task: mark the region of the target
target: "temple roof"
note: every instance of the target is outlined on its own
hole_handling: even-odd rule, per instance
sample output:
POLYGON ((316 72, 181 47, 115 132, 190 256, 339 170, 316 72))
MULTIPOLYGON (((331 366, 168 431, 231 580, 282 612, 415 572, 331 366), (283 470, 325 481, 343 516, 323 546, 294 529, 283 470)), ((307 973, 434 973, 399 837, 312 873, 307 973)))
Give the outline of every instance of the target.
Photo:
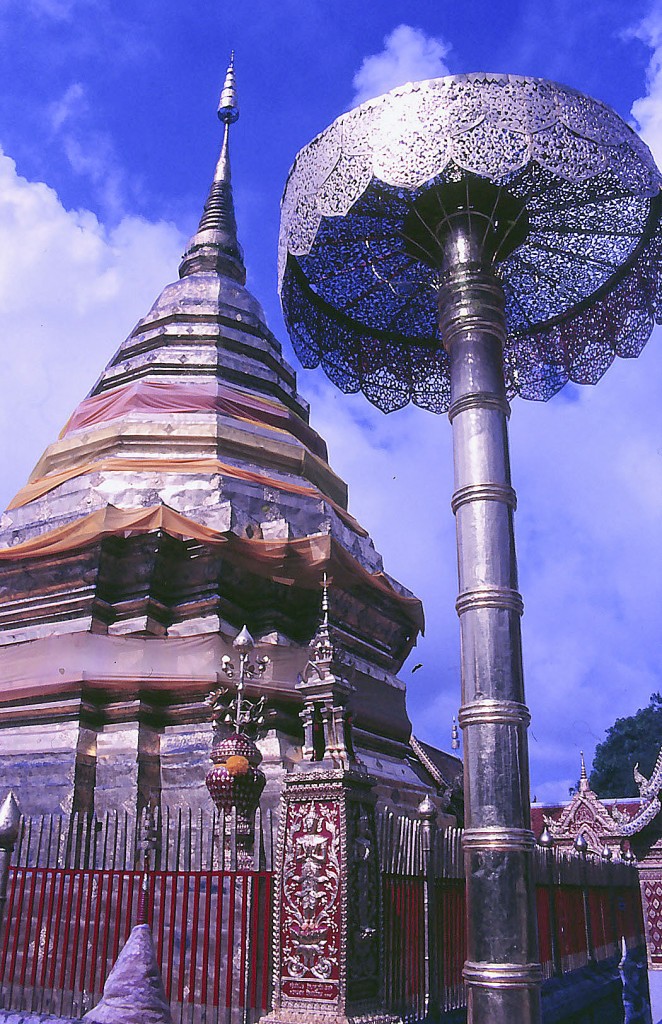
POLYGON ((660 794, 662 788, 662 750, 660 750, 654 769, 649 780, 639 772, 638 765, 634 766, 634 777, 640 792, 639 798, 615 799, 602 799, 591 789, 582 752, 579 786, 571 800, 562 804, 534 804, 531 809, 532 825, 535 834, 539 836, 546 825, 555 842, 572 843, 581 833, 589 844, 589 848, 598 854, 609 840, 629 838, 637 834, 654 821, 661 809, 660 794))

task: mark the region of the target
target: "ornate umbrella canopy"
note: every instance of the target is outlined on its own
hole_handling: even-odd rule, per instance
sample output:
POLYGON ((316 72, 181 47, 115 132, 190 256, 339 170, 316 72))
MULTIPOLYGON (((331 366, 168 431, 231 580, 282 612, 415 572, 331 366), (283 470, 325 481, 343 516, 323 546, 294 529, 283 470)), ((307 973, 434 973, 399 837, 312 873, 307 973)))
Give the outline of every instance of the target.
POLYGON ((288 178, 282 206, 279 264, 283 313, 299 359, 307 368, 321 364, 332 381, 344 392, 362 391, 379 408, 389 412, 411 402, 438 413, 448 409, 450 390, 448 361, 440 331, 437 304, 440 246, 429 226, 434 208, 440 219, 453 204, 488 215, 499 228, 490 256, 506 297, 507 342, 503 353, 507 393, 545 401, 568 382, 596 383, 616 356, 637 356, 662 316, 661 176, 646 145, 608 106, 555 83, 516 76, 476 74, 450 77, 405 86, 344 114, 299 153, 288 178))

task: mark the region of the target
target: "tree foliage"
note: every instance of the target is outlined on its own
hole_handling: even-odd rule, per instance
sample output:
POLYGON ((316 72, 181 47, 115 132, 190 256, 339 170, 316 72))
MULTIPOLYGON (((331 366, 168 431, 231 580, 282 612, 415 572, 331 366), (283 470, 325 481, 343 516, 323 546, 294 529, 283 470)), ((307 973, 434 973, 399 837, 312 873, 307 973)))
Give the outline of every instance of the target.
POLYGON ((648 707, 640 709, 633 715, 618 719, 607 731, 605 740, 597 745, 590 777, 590 787, 600 798, 619 797, 636 797, 640 793, 632 775, 636 763, 644 776, 650 777, 662 745, 662 694, 653 693, 648 707))

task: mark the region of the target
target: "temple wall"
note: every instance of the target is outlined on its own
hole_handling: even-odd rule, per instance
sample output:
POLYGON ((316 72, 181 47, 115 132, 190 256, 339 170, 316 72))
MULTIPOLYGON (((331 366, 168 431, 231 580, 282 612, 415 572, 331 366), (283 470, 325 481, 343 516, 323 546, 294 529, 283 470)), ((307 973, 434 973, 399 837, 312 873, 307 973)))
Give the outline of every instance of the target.
MULTIPOLYGON (((208 721, 158 725, 140 720, 146 716, 137 701, 134 718, 92 725, 81 720, 6 727, 0 730, 0 793, 13 789, 25 815, 95 811, 99 816, 116 809, 133 815, 148 804, 208 811, 211 805, 204 778, 211 765, 212 729, 208 721)), ((379 805, 401 813, 413 814, 423 796, 429 792, 441 813, 442 803, 431 790, 430 779, 400 745, 385 740, 362 732, 357 743, 357 754, 377 782, 375 789, 379 805)), ((258 744, 264 758, 261 766, 267 780, 261 803, 263 810, 277 812, 284 778, 301 759, 301 737, 293 734, 292 716, 282 714, 283 724, 271 729, 258 744)))
POLYGON ((92 809, 96 764, 96 735, 94 730, 84 727, 79 721, 50 722, 47 728, 41 724, 0 728, 0 794, 12 789, 27 814, 55 813, 68 813, 75 810, 87 811, 92 809))
POLYGON ((141 722, 134 721, 120 724, 109 724, 99 731, 97 738, 97 761, 96 784, 94 795, 94 808, 98 815, 116 809, 135 813, 150 804, 158 804, 161 790, 160 739, 158 730, 141 722))

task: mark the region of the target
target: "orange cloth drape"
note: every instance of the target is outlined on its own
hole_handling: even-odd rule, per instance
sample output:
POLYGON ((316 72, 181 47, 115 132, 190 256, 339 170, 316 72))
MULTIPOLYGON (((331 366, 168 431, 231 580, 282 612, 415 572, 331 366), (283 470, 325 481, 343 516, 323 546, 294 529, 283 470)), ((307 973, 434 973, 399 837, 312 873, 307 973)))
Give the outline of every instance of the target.
POLYGON ((249 540, 228 532, 222 533, 188 518, 165 505, 159 505, 141 509, 123 510, 110 506, 27 541, 0 550, 0 561, 16 561, 57 555, 86 547, 108 536, 132 536, 160 530, 176 538, 198 540, 207 544, 227 546, 233 562, 243 565, 248 571, 269 577, 280 583, 312 588, 318 586, 323 570, 329 572, 337 585, 346 590, 359 583, 374 589, 398 605, 418 631, 424 628, 422 605, 418 598, 398 593, 384 573, 370 573, 327 533, 302 538, 279 540, 249 540))
POLYGON ((264 474, 225 463, 215 459, 123 458, 108 458, 86 462, 74 467, 39 478, 25 485, 12 500, 8 507, 8 511, 22 506, 42 496, 70 479, 89 473, 103 471, 131 472, 196 473, 217 473, 233 478, 259 484, 272 489, 324 499, 332 506, 342 520, 359 535, 364 537, 368 534, 348 512, 317 488, 269 477, 264 474))

